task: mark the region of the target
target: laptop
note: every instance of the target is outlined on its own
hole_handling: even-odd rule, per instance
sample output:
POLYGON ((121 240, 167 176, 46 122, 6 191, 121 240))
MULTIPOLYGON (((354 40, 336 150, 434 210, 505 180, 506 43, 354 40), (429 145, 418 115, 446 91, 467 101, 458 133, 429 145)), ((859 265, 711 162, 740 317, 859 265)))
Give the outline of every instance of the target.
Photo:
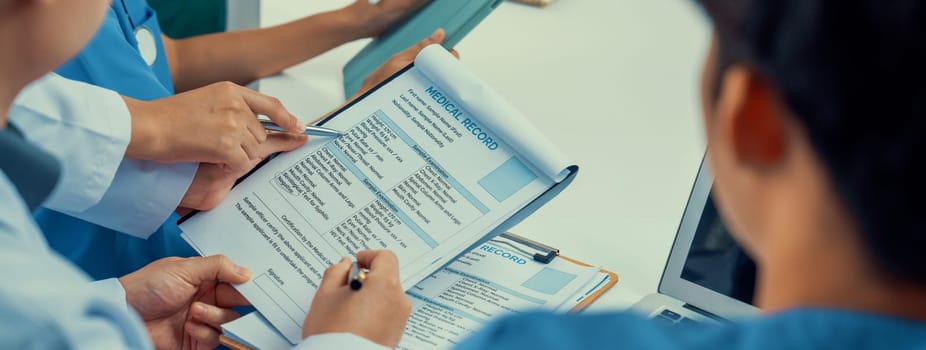
POLYGON ((756 277, 756 266, 731 236, 719 215, 711 196, 713 178, 704 160, 701 165, 678 229, 677 234, 659 285, 658 292, 647 296, 634 305, 633 309, 658 321, 671 325, 693 322, 727 322, 756 315, 758 310, 753 305, 756 277))

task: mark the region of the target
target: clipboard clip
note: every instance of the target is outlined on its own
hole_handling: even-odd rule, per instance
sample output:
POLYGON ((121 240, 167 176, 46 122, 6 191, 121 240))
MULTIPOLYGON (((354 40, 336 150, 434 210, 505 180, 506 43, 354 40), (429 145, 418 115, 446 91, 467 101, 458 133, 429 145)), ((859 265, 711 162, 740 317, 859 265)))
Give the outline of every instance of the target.
POLYGON ((506 241, 492 239, 491 242, 506 245, 528 256, 532 256, 533 260, 544 264, 548 264, 554 260, 559 254, 559 249, 547 245, 527 238, 510 232, 505 232, 499 236, 508 240, 506 241), (510 242, 514 242, 520 245, 529 248, 531 251, 525 249, 514 245, 510 242))

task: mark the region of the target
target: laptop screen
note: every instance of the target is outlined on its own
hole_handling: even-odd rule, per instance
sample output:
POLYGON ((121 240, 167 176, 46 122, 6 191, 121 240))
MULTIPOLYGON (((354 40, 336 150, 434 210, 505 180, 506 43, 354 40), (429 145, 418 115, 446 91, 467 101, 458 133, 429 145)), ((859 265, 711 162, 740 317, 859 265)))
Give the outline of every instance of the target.
POLYGON ((755 287, 756 275, 756 268, 754 263, 744 252, 732 237, 720 217, 711 197, 708 197, 693 240, 682 270, 681 278, 683 279, 745 303, 752 304, 755 287))

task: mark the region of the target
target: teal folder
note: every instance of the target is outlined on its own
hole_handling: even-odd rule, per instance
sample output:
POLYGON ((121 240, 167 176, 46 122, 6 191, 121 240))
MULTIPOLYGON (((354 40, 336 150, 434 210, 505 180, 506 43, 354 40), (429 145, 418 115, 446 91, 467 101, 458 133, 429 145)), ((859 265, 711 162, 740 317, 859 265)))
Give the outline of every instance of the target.
POLYGON ((504 0, 432 0, 402 22, 376 38, 360 51, 343 69, 345 98, 349 98, 355 94, 362 84, 365 78, 394 55, 410 47, 429 36, 438 28, 443 28, 447 35, 442 45, 449 49, 456 45, 504 0))

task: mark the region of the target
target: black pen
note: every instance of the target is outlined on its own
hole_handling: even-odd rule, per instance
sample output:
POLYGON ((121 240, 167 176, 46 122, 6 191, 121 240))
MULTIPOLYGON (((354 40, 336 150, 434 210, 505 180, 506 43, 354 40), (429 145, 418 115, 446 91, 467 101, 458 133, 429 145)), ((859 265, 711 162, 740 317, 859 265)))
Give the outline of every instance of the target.
POLYGON ((348 284, 352 290, 360 290, 366 278, 367 274, 369 270, 364 268, 360 268, 357 262, 353 261, 351 266, 351 270, 350 274, 348 278, 348 284))

